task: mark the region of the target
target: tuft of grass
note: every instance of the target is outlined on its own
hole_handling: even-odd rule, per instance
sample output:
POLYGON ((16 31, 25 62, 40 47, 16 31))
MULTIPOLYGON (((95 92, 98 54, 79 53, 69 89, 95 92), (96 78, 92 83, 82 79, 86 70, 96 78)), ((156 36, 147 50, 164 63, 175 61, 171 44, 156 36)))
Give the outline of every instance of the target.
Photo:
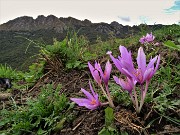
POLYGON ((18 72, 17 71, 12 69, 11 67, 6 64, 4 65, 0 64, 0 77, 4 78, 17 79, 18 77, 18 72))
POLYGON ((73 32, 69 32, 64 40, 60 42, 55 39, 54 40, 54 44, 52 45, 47 45, 43 48, 40 51, 44 57, 47 63, 52 62, 50 63, 56 67, 56 69, 62 68, 71 69, 76 68, 81 69, 87 66, 84 63, 91 59, 95 56, 95 54, 91 54, 88 50, 88 40, 83 36, 78 36, 76 32, 72 31, 73 32), (59 67, 56 66, 59 65, 59 67))
POLYGON ((114 126, 114 112, 112 108, 108 107, 105 109, 105 126, 102 130, 98 132, 98 135, 118 135, 118 133, 114 126))
POLYGON ((16 106, 11 110, 9 111, 5 109, 3 109, 0 113, 0 125, 3 129, 3 131, 0 131, 0 133, 9 134, 19 135, 24 134, 41 134, 46 135, 44 134, 49 134, 52 132, 56 132, 62 129, 66 121, 68 121, 72 119, 71 115, 69 115, 69 110, 73 108, 74 105, 68 101, 68 100, 64 94, 60 95, 59 96, 59 91, 61 88, 60 84, 56 89, 53 89, 53 84, 48 84, 42 88, 42 91, 36 99, 29 99, 26 104, 28 105, 24 106, 20 106, 22 107, 16 106))
POLYGON ((116 84, 111 82, 110 84, 109 82, 109 88, 111 92, 112 97, 113 97, 115 102, 122 105, 127 106, 129 106, 131 104, 131 100, 130 100, 128 92, 124 92, 120 86, 116 84))
POLYGON ((180 84, 180 74, 179 72, 180 68, 180 64, 176 65, 170 64, 170 63, 164 67, 161 67, 157 72, 154 78, 152 79, 151 84, 149 87, 149 92, 147 95, 146 102, 153 102, 154 104, 154 108, 160 112, 161 114, 165 114, 167 110, 177 110, 179 105, 180 105, 180 101, 178 98, 179 93, 178 90, 179 90, 178 88, 180 84))

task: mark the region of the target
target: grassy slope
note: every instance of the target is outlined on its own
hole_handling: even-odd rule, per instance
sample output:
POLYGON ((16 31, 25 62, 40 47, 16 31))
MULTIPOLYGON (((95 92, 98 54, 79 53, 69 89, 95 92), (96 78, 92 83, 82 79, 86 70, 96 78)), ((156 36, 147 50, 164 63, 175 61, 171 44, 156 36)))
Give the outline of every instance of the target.
MULTIPOLYGON (((10 130, 15 133, 21 132, 22 126, 26 134, 30 131, 29 130, 35 133, 40 132, 45 132, 47 133, 52 131, 50 130, 60 130, 65 122, 64 117, 67 121, 71 123, 74 118, 75 117, 73 113, 67 111, 68 110, 73 108, 73 105, 68 102, 64 103, 62 109, 57 103, 61 102, 53 99, 59 99, 58 94, 54 95, 51 92, 54 90, 50 84, 48 88, 44 88, 45 91, 41 93, 36 102, 30 101, 26 107, 22 106, 18 106, 14 103, 15 108, 11 108, 11 112, 6 112, 9 110, 4 109, 1 113, 0 118, 4 118, 7 117, 7 119, 1 123, 2 125, 8 121, 16 124, 12 125, 8 125, 4 126, 4 130, 10 130), (42 128, 45 124, 47 126, 43 131, 42 128), (53 110, 58 111, 55 115, 53 110), (40 111, 36 111, 41 107, 42 108, 40 111), (62 114, 58 115, 59 114, 59 109, 62 114), (54 100, 49 100, 49 97, 54 100), (66 111, 64 113, 63 114, 62 110, 66 111), (56 120, 60 121, 58 124, 56 120), (66 108, 67 105, 70 108, 66 108), (45 111, 48 114, 44 114, 45 111), (20 117, 23 115, 25 117, 20 117), (16 113, 16 116, 13 115, 16 113), (56 98, 52 97, 55 96, 56 98), (46 97, 43 96, 46 95, 46 97)), ((153 79, 151 83, 152 84, 149 88, 148 95, 146 101, 149 105, 154 104, 156 109, 158 110, 164 121, 164 114, 167 115, 171 110, 171 116, 168 117, 173 117, 173 119, 170 118, 171 124, 176 122, 177 118, 172 115, 173 109, 176 111, 175 107, 177 103, 176 101, 177 96, 177 92, 179 84, 179 74, 178 72, 180 67, 174 54, 178 54, 178 52, 169 50, 169 52, 167 47, 160 46, 155 48, 160 50, 159 52, 163 54, 164 52, 167 54, 162 55, 161 64, 160 70, 158 71, 156 76, 153 79)), ((108 41, 104 42, 99 41, 99 43, 90 46, 90 52, 97 54, 97 56, 105 56, 106 52, 110 49, 115 55, 119 54, 118 45, 124 45, 133 50, 134 58, 136 57, 136 53, 139 46, 138 41, 140 36, 135 36, 124 39, 119 39, 113 38, 108 41)), ((173 41, 174 39, 177 44, 176 38, 180 36, 179 27, 173 27, 166 28, 158 31, 154 31, 155 36, 157 33, 157 40, 167 40, 170 35, 173 41)), ((123 99, 121 95, 115 95, 120 99, 118 103, 124 104, 129 98, 126 94, 122 96, 127 97, 123 99)), ((148 122, 152 122, 153 117, 148 122)), ((68 99, 63 98, 65 102, 68 99)), ((117 86, 113 86, 113 87, 117 89, 117 86)), ((57 88, 57 93, 59 90, 57 88)))

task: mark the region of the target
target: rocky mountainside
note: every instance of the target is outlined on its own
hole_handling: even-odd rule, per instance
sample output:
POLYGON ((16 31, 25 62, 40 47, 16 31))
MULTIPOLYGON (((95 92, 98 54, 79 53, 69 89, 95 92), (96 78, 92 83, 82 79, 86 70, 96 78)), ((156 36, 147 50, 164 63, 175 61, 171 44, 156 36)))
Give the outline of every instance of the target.
POLYGON ((76 30, 84 31, 85 34, 89 32, 93 33, 97 33, 106 35, 113 34, 118 37, 125 37, 122 35, 126 35, 135 31, 137 31, 136 32, 140 30, 138 26, 131 27, 129 26, 122 26, 124 25, 117 23, 119 22, 112 22, 111 24, 103 23, 93 23, 90 21, 86 19, 82 21, 71 17, 65 18, 57 18, 56 16, 52 15, 50 15, 46 17, 42 15, 41 15, 34 19, 31 17, 25 16, 16 18, 16 19, 8 21, 8 22, 1 25, 0 26, 0 31, 4 30, 7 31, 35 31, 44 29, 49 30, 53 30, 58 33, 62 33, 66 32, 68 28, 73 28, 76 30))
MULTIPOLYGON (((35 46, 36 45, 29 41, 40 41, 46 44, 52 44, 54 37, 58 40, 64 39, 68 31, 72 30, 72 29, 79 33, 77 35, 83 35, 87 37, 91 43, 96 41, 99 36, 103 40, 108 40, 108 37, 112 37, 123 38, 133 34, 135 34, 141 31, 143 25, 135 26, 132 27, 128 26, 124 26, 115 21, 109 24, 105 23, 93 23, 87 19, 83 20, 79 20, 75 18, 70 17, 66 18, 59 18, 53 15, 46 16, 41 15, 34 19, 31 17, 25 16, 19 17, 13 20, 11 20, 6 23, 0 25, 0 53, 1 55, 0 60, 0 64, 6 63, 10 65, 15 68, 17 68, 25 62, 29 62, 28 57, 35 55, 38 50, 35 46), (25 54, 25 52, 28 46, 28 50, 25 54)), ((145 26, 151 29, 160 29, 163 25, 154 25, 152 26, 145 26)))
POLYGON ((31 17, 25 16, 16 18, 16 19, 9 21, 8 22, 1 25, 0 26, 0 30, 17 31, 35 31, 41 29, 51 29, 55 28, 56 31, 60 33, 61 33, 66 29, 66 25, 60 20, 56 17, 51 15, 47 17, 40 15, 42 16, 39 16, 35 19, 34 19, 31 17))

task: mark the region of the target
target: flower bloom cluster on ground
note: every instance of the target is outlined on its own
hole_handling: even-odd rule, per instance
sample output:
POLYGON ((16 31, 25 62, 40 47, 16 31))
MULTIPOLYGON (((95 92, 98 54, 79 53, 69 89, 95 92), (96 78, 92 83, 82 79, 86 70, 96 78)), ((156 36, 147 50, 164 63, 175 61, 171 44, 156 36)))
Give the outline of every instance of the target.
POLYGON ((143 38, 140 38, 139 42, 142 44, 148 43, 152 42, 155 38, 156 37, 152 35, 152 31, 149 35, 147 32, 147 35, 142 37, 143 38))
MULTIPOLYGON (((136 69, 134 66, 131 54, 131 52, 127 50, 127 48, 123 46, 120 46, 119 48, 121 56, 118 56, 118 59, 113 56, 111 51, 106 52, 110 57, 116 67, 125 77, 125 79, 119 78, 117 76, 113 76, 115 82, 119 85, 125 90, 128 91, 137 113, 140 113, 141 109, 142 109, 150 81, 153 76, 156 72, 159 66, 160 60, 160 55, 150 59, 149 63, 146 66, 146 56, 144 52, 142 47, 139 48, 137 58, 137 63, 138 67, 136 69), (140 87, 140 101, 138 101, 138 96, 136 90, 136 84, 138 83, 140 87), (154 66, 155 64, 156 62, 156 66, 154 66)), ((88 62, 88 66, 92 75, 94 79, 100 87, 104 95, 107 99, 110 107, 114 108, 114 105, 109 91, 108 84, 112 67, 112 64, 108 61, 107 61, 104 72, 103 72, 101 67, 99 63, 95 62, 94 67, 88 62), (105 86, 105 89, 102 87, 105 86)), ((72 98, 70 99, 79 105, 79 106, 83 106, 89 109, 93 110, 107 103, 101 103, 99 99, 98 98, 98 94, 94 92, 90 82, 89 81, 90 89, 92 94, 91 94, 87 91, 83 89, 80 90, 85 94, 87 98, 72 98)), ((151 34, 147 34, 145 38, 144 35, 140 40, 140 41, 145 42, 151 42, 153 41, 155 37, 151 34)))

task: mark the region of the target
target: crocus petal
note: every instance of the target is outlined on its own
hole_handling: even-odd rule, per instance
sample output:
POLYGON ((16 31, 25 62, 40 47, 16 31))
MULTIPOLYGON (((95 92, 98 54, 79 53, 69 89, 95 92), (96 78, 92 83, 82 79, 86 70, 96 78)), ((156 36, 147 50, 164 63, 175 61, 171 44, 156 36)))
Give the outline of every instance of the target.
POLYGON ((119 46, 119 48, 121 55, 122 58, 125 59, 129 56, 129 53, 126 47, 122 46, 119 46))
MULTIPOLYGON (((130 72, 134 72, 135 71, 134 66, 131 66, 133 65, 126 62, 128 61, 122 60, 121 59, 122 66, 123 68, 128 70, 130 72)), ((122 73, 124 74, 123 71, 122 73)))
POLYGON ((133 88, 133 84, 131 83, 134 83, 128 80, 124 81, 123 79, 119 79, 120 83, 120 84, 122 87, 122 88, 126 90, 130 93, 132 93, 133 88))
POLYGON ((90 89, 93 95, 93 97, 96 95, 94 91, 90 81, 89 82, 90 89))
POLYGON ((142 36, 144 37, 140 38, 139 42, 142 44, 144 44, 146 41, 146 37, 142 36))
POLYGON ((99 98, 98 94, 95 94, 94 96, 94 100, 95 99, 97 104, 100 104, 99 98))
POLYGON ((112 67, 111 62, 110 64, 109 59, 106 64, 104 74, 103 76, 104 82, 107 86, 108 84, 108 82, 109 80, 112 67))
POLYGON ((70 100, 71 100, 80 106, 85 106, 86 104, 90 104, 90 100, 89 100, 85 98, 70 98, 70 100))
POLYGON ((101 79, 99 75, 99 72, 89 63, 91 62, 88 62, 88 66, 93 77, 95 81, 99 84, 101 84, 101 79))
POLYGON ((160 44, 161 43, 157 42, 153 45, 155 46, 159 46, 160 44))
POLYGON ((117 69, 121 72, 123 72, 122 67, 122 66, 119 60, 115 58, 110 54, 110 57, 117 69))
POLYGON ((152 78, 151 75, 153 71, 153 69, 152 68, 148 68, 150 69, 146 70, 143 76, 143 81, 148 80, 148 81, 152 78))
POLYGON ((150 37, 152 35, 148 33, 146 34, 146 38, 150 37))
POLYGON ((152 35, 152 31, 149 35, 147 32, 146 38, 147 42, 152 42, 154 40, 155 36, 152 35))
POLYGON ((150 73, 149 78, 152 78, 153 74, 154 75, 158 68, 160 63, 160 56, 159 54, 157 61, 155 69, 154 68, 153 72, 150 73))
POLYGON ((115 76, 113 76, 114 79, 117 85, 118 83, 120 86, 119 79, 119 78, 115 76))
POLYGON ((132 91, 137 81, 133 80, 133 78, 130 79, 128 76, 127 79, 129 86, 130 87, 129 92, 133 92, 132 91))
POLYGON ((132 77, 133 78, 137 78, 134 74, 128 71, 127 69, 123 68, 122 69, 124 73, 124 75, 125 75, 130 78, 132 77))
POLYGON ((100 106, 98 105, 94 104, 96 105, 85 104, 85 107, 91 110, 94 110, 98 108, 100 106))
POLYGON ((125 82, 123 79, 122 79, 115 76, 113 76, 114 79, 117 84, 121 86, 124 90, 126 90, 130 93, 131 93, 134 87, 134 82, 132 81, 133 80, 128 78, 128 76, 125 82))
POLYGON ((103 72, 101 67, 99 63, 95 62, 95 69, 97 69, 100 74, 101 78, 103 77, 103 72))
POLYGON ((126 61, 127 63, 133 67, 133 60, 132 62, 131 52, 130 51, 128 52, 127 48, 123 46, 120 46, 119 48, 121 55, 122 60, 126 61))
POLYGON ((77 104, 79 105, 77 106, 83 106, 91 110, 93 110, 97 108, 100 104, 91 104, 91 101, 87 99, 81 98, 70 98, 71 100, 77 104))
POLYGON ((92 100, 94 98, 89 92, 82 88, 81 89, 81 90, 86 96, 89 100, 92 100))
POLYGON ((127 90, 128 89, 128 85, 127 84, 123 79, 119 78, 119 83, 123 89, 127 90))
POLYGON ((157 56, 152 59, 150 61, 147 67, 147 69, 152 68, 154 68, 154 63, 156 62, 157 58, 157 56))
POLYGON ((160 56, 159 54, 156 65, 154 72, 156 72, 159 66, 160 62, 160 56))
POLYGON ((143 74, 141 69, 137 69, 134 73, 133 75, 134 75, 136 80, 141 84, 144 82, 143 76, 144 72, 143 74))
POLYGON ((146 69, 146 56, 144 52, 142 47, 140 47, 138 51, 137 61, 138 67, 138 69, 141 69, 142 73, 143 75, 146 69))

